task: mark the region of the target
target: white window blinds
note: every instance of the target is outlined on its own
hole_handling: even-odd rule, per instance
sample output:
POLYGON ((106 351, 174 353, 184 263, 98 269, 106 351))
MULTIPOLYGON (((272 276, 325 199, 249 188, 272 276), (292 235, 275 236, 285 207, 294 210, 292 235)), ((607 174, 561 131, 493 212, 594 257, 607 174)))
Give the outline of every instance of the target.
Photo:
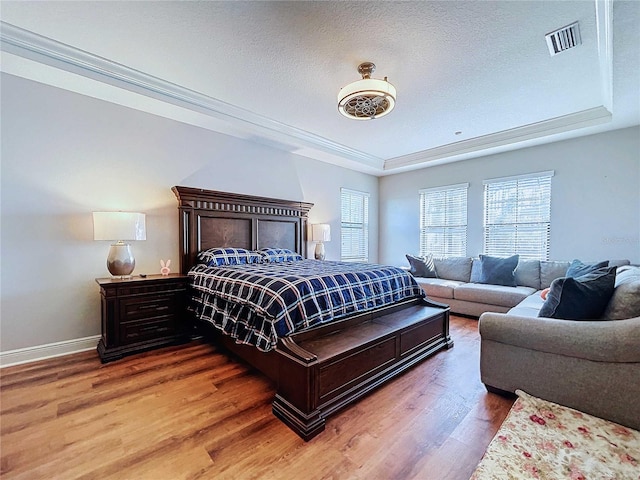
POLYGON ((548 171, 527 175, 487 180, 484 183, 484 254, 503 257, 518 253, 521 258, 549 260, 550 230, 551 182, 554 171, 548 171))
POLYGON ((467 194, 469 183, 420 190, 420 244, 419 249, 420 255, 426 255, 430 253, 437 257, 466 256, 467 236, 467 194))
POLYGON ((368 242, 369 232, 369 194, 367 193, 341 188, 341 261, 368 261, 368 254, 369 246, 368 242))

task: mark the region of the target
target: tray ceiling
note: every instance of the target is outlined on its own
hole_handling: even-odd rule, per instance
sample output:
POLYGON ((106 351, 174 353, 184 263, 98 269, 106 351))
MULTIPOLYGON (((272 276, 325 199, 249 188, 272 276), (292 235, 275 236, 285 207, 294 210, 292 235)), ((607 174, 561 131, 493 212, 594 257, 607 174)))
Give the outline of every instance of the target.
POLYGON ((2 1, 2 71, 313 158, 380 175, 485 155, 500 151, 640 124, 640 1, 582 1, 311 2, 231 1, 60 2, 2 1), (341 87, 360 78, 356 67, 365 60, 376 63, 375 78, 388 77, 398 90, 396 108, 388 116, 370 121, 352 121, 337 113, 337 93, 341 87), (582 44, 551 57, 544 35, 578 21, 582 44))

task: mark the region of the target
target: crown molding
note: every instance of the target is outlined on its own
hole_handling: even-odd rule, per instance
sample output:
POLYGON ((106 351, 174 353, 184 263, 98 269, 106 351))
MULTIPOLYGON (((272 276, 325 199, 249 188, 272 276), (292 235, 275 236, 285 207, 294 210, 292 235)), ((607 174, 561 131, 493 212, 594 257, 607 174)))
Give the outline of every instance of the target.
POLYGON ((453 143, 387 160, 383 169, 389 170, 437 161, 443 159, 513 144, 550 135, 566 132, 577 129, 601 124, 611 121, 613 115, 604 106, 597 107, 543 121, 453 143))
MULTIPOLYGON (((39 64, 68 72, 95 81, 196 112, 201 115, 192 115, 188 123, 212 130, 284 149, 291 152, 334 163, 345 160, 351 164, 360 164, 367 168, 381 171, 384 160, 305 131, 285 124, 126 66, 4 22, 0 22, 0 45, 3 52, 34 62, 29 68, 37 70, 39 64), (213 122, 201 118, 205 116, 218 120, 213 122)), ((149 112, 148 102, 137 102, 132 97, 125 101, 121 95, 119 103, 140 110, 149 112)), ((24 77, 25 68, 11 70, 10 63, 2 61, 2 71, 24 77)), ((78 91, 76 82, 58 82, 52 86, 78 91)), ((40 83, 49 83, 46 75, 31 73, 30 78, 35 76, 40 83)), ((110 101, 108 93, 94 93, 95 97, 110 101)), ((163 115, 183 122, 185 117, 176 118, 167 109, 163 115)))
POLYGON ((512 149, 518 143, 605 123, 612 121, 613 95, 612 0, 595 0, 601 95, 601 106, 530 124, 385 160, 334 142, 309 132, 293 127, 101 57, 4 22, 0 21, 0 45, 3 55, 0 69, 5 72, 89 96, 247 140, 296 154, 375 175, 391 174, 396 170, 422 168, 490 153, 492 149, 512 149))

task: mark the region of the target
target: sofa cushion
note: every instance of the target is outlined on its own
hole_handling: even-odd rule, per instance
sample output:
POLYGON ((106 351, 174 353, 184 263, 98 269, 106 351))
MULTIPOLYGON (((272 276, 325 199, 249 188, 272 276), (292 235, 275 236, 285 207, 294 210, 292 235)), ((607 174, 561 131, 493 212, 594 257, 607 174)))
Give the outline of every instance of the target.
POLYGON ((516 286, 515 275, 515 271, 519 259, 519 255, 515 255, 508 257, 497 257, 485 255, 479 255, 481 266, 481 273, 479 283, 497 285, 512 286, 516 286))
POLYGON ((520 286, 526 286, 540 290, 540 261, 531 259, 520 259, 515 272, 515 276, 516 284, 520 286))
POLYGON ((607 320, 621 320, 636 317, 640 317, 640 280, 634 282, 626 283, 616 287, 602 317, 607 320))
POLYGON ((463 282, 438 278, 417 278, 415 279, 428 297, 438 297, 446 299, 454 299, 454 289, 463 284, 463 282))
POLYGON ((410 273, 416 277, 435 278, 437 277, 435 266, 433 262, 433 256, 430 254, 426 256, 417 257, 412 255, 407 254, 406 257, 410 265, 410 273))
POLYGON ((530 295, 536 292, 534 288, 521 286, 513 287, 499 285, 467 283, 456 287, 453 293, 455 299, 486 304, 508 307, 513 307, 530 295))
POLYGON ((640 267, 636 266, 623 266, 616 269, 616 273, 615 288, 626 283, 632 283, 630 282, 640 281, 640 267))
POLYGON ((609 263, 608 261, 603 261, 596 263, 589 263, 587 264, 575 258, 570 264, 565 274, 566 277, 571 277, 575 278, 592 272, 601 268, 607 267, 609 263))
POLYGON ((471 257, 448 257, 446 258, 434 258, 434 262, 438 278, 453 280, 464 282, 469 282, 472 262, 471 257))
POLYGON ((616 267, 608 267, 576 278, 566 277, 557 279, 552 282, 549 293, 538 315, 544 317, 577 320, 584 320, 597 319, 601 317, 610 300, 614 290, 616 267))
POLYGON ((540 291, 538 291, 527 297, 521 302, 514 307, 509 310, 508 315, 514 315, 528 317, 537 317, 540 310, 544 302, 540 294, 540 291))
POLYGON ((640 267, 620 267, 617 270, 614 292, 603 315, 603 319, 611 320, 622 319, 626 319, 636 317, 640 317, 640 267))
POLYGON ((626 266, 630 265, 630 261, 627 259, 617 259, 613 260, 609 260, 609 262, 608 266, 612 267, 613 266, 619 267, 622 266, 626 266))
POLYGON ((569 266, 570 266, 570 262, 566 261, 540 261, 540 288, 542 289, 550 287, 552 281, 558 278, 564 277, 569 266))

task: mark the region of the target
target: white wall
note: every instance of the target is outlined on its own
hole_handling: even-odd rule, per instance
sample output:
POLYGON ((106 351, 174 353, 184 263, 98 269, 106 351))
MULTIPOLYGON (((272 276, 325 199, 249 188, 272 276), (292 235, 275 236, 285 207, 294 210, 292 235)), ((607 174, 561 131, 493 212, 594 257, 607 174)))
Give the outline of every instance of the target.
POLYGON ((585 261, 624 257, 640 264, 640 126, 611 132, 568 140, 405 173, 382 177, 380 181, 379 257, 381 262, 400 265, 407 264, 404 254, 409 253, 417 254, 419 246, 419 189, 468 182, 468 233, 467 254, 474 257, 483 251, 483 180, 493 178, 550 170, 556 171, 552 181, 551 232, 550 258, 560 260, 581 259, 585 261))
POLYGON ((8 75, 2 74, 1 105, 1 262, 0 352, 100 334, 100 298, 95 278, 110 276, 105 265, 109 242, 93 242, 91 211, 118 210, 140 211, 147 214, 147 241, 133 243, 137 273, 158 273, 160 259, 173 258, 176 269, 178 262, 178 221, 177 202, 170 189, 174 184, 316 203, 310 214, 310 222, 331 222, 333 241, 326 244, 327 259, 339 259, 340 186, 371 192, 372 260, 377 261, 378 178, 137 111, 8 75))

